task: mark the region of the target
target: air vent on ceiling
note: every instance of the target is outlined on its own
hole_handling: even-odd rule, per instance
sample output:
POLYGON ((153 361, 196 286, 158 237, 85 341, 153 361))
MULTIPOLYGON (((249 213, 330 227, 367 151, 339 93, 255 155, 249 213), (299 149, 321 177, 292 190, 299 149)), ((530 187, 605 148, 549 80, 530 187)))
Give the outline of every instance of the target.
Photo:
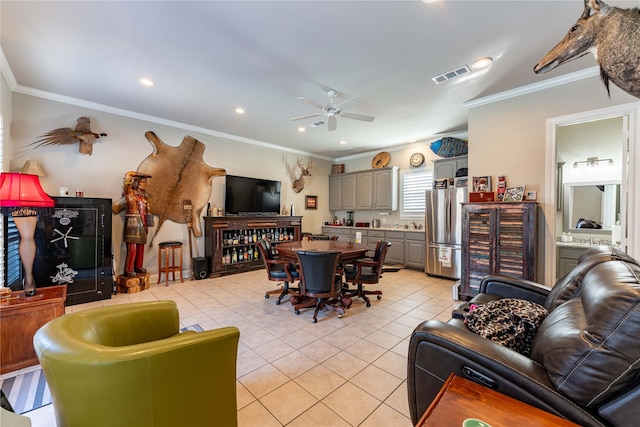
POLYGON ((454 70, 443 73, 432 78, 432 79, 437 85, 444 82, 466 74, 471 73, 472 70, 466 65, 459 67, 454 70))
POLYGON ((322 126, 322 125, 326 124, 326 121, 322 120, 319 120, 315 122, 310 124, 310 126, 315 128, 316 127, 322 126))

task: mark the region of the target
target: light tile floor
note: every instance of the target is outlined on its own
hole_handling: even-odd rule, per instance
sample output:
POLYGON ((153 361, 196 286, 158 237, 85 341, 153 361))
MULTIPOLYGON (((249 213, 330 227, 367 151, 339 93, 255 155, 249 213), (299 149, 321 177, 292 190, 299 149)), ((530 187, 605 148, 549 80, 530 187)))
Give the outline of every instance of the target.
MULTIPOLYGON (((107 300, 67 307, 67 313, 95 307, 150 300, 169 299, 178 303, 182 327, 197 323, 205 329, 237 325, 241 333, 237 363, 238 422, 240 427, 319 426, 410 427, 406 383, 406 368, 409 339, 414 328, 423 321, 433 318, 447 320, 455 303, 452 299, 452 281, 429 277, 418 271, 403 269, 396 272, 385 272, 378 286, 370 286, 385 292, 381 300, 372 299, 369 309, 358 299, 341 319, 334 312, 320 312, 317 324, 311 322, 313 309, 304 309, 296 316, 287 298, 277 306, 274 297, 265 300, 264 292, 275 287, 277 283, 268 281, 264 270, 199 281, 170 282, 168 287, 153 284, 148 290, 135 294, 118 294, 107 300)), ((52 404, 26 414, 32 419, 33 427, 56 427, 52 404)), ((6 378, 19 372, 2 375, 6 378)))

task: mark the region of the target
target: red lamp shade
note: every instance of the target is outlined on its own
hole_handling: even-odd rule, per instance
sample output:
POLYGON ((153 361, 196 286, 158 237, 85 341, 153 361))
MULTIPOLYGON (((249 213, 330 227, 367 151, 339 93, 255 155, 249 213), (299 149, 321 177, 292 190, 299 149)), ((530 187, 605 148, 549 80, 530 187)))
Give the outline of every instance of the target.
POLYGON ((54 201, 45 192, 41 186, 37 175, 14 173, 2 173, 0 176, 0 206, 4 211, 7 208, 49 208, 54 207, 54 201))

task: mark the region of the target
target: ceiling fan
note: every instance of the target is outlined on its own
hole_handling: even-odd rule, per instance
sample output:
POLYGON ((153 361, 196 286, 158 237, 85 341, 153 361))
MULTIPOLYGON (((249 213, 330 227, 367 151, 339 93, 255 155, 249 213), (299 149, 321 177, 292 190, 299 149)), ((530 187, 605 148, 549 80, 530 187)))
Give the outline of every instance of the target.
POLYGON ((323 116, 327 117, 328 130, 331 131, 336 130, 337 126, 337 117, 343 117, 362 121, 371 122, 375 119, 375 117, 366 115, 342 111, 342 106, 357 97, 357 95, 347 99, 339 103, 334 102, 339 93, 334 90, 329 90, 327 93, 330 99, 328 104, 324 105, 303 97, 299 97, 298 99, 321 110, 321 112, 297 117, 291 119, 292 121, 305 119, 315 117, 323 116))

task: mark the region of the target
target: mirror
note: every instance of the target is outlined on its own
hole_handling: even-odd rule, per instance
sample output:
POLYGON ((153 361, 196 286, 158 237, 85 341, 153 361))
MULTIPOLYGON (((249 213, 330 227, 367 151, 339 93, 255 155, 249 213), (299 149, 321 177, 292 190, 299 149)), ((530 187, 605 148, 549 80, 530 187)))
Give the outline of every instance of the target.
POLYGON ((563 195, 563 228, 565 232, 598 234, 611 232, 611 227, 615 222, 620 211, 620 183, 602 183, 584 183, 564 184, 563 195), (580 219, 591 220, 601 226, 601 229, 593 228, 576 228, 580 219))

